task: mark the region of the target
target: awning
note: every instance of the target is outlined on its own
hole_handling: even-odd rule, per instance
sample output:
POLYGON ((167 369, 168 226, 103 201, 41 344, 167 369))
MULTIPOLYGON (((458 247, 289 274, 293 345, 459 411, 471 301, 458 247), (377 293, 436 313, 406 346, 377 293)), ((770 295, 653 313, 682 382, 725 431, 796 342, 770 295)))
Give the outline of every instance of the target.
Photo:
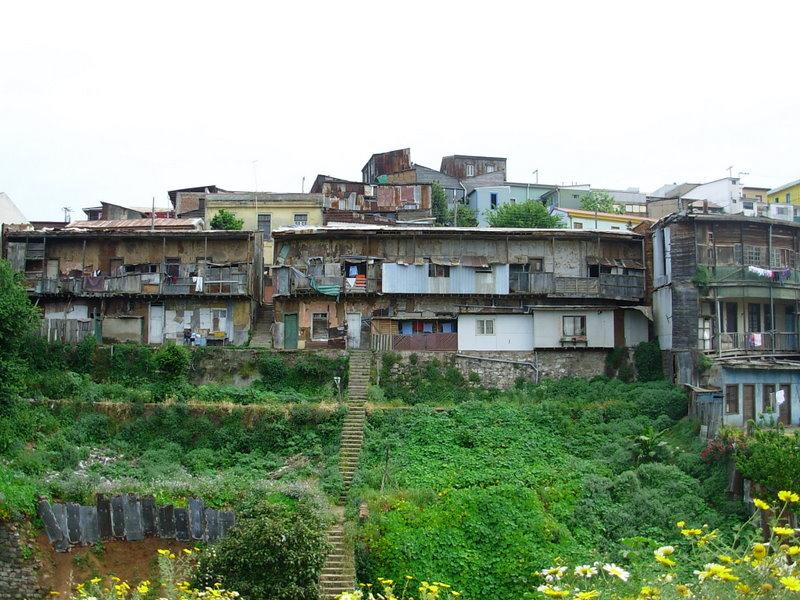
POLYGON ((644 266, 638 261, 630 259, 620 259, 600 257, 593 257, 587 257, 587 264, 592 265, 599 265, 643 270, 644 266))
POLYGON ((636 306, 631 308, 640 312, 650 321, 654 321, 654 319, 652 307, 648 306, 636 306))
POLYGON ((457 266, 459 263, 458 258, 432 257, 430 260, 431 263, 438 265, 453 266, 457 266))
POLYGON ((483 268, 488 268, 489 264, 486 256, 469 255, 465 255, 461 257, 461 265, 466 267, 483 268))

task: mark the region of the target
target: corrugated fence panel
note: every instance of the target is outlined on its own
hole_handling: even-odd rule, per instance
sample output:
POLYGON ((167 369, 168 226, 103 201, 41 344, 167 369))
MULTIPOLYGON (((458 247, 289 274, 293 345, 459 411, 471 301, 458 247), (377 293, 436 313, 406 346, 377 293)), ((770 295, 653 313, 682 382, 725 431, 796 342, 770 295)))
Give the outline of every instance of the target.
POLYGON ((384 293, 428 293, 428 265, 401 265, 394 263, 385 263, 382 265, 383 275, 382 280, 384 293))

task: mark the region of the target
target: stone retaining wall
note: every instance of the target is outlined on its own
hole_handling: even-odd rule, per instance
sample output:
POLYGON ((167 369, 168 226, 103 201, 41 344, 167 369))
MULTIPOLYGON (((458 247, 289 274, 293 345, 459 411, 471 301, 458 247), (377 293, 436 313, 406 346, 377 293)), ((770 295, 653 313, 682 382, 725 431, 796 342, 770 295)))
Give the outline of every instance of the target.
POLYGON ((18 526, 13 524, 0 522, 0 600, 33 600, 43 597, 38 581, 38 572, 39 564, 33 557, 25 558, 23 552, 23 546, 18 526))
POLYGON ((410 355, 415 355, 421 361, 428 361, 434 359, 452 364, 466 379, 474 372, 479 376, 481 385, 505 389, 513 387, 516 381, 521 378, 533 382, 538 368, 539 379, 557 379, 570 376, 575 377, 590 378, 604 374, 606 357, 609 350, 579 349, 567 350, 540 350, 533 352, 467 352, 463 353, 443 352, 395 352, 402 358, 402 364, 408 364, 410 355), (530 363, 536 364, 537 370, 532 367, 530 363))

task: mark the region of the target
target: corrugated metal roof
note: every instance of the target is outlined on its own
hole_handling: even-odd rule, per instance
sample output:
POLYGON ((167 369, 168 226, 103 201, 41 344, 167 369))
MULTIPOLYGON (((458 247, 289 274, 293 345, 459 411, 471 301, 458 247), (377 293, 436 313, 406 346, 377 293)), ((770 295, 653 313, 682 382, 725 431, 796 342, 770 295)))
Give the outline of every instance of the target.
POLYGON ((203 226, 203 221, 199 218, 186 219, 168 218, 157 218, 155 219, 102 220, 82 221, 76 221, 69 224, 65 229, 76 230, 76 229, 97 230, 140 229, 146 230, 151 228, 162 229, 201 230, 203 226))

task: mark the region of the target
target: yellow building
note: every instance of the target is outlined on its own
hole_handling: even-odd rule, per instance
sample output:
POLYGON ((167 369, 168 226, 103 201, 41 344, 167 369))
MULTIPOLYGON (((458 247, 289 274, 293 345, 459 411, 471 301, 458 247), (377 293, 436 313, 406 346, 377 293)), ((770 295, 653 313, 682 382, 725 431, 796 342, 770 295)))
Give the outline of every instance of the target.
POLYGON ((207 229, 216 214, 222 209, 232 213, 238 218, 244 221, 243 230, 260 231, 263 235, 263 257, 265 265, 274 264, 272 231, 281 227, 323 224, 323 194, 296 193, 241 192, 219 192, 205 195, 204 221, 207 229))
POLYGON ((799 179, 772 189, 768 191, 768 203, 775 203, 799 205, 800 203, 800 179, 799 179))

